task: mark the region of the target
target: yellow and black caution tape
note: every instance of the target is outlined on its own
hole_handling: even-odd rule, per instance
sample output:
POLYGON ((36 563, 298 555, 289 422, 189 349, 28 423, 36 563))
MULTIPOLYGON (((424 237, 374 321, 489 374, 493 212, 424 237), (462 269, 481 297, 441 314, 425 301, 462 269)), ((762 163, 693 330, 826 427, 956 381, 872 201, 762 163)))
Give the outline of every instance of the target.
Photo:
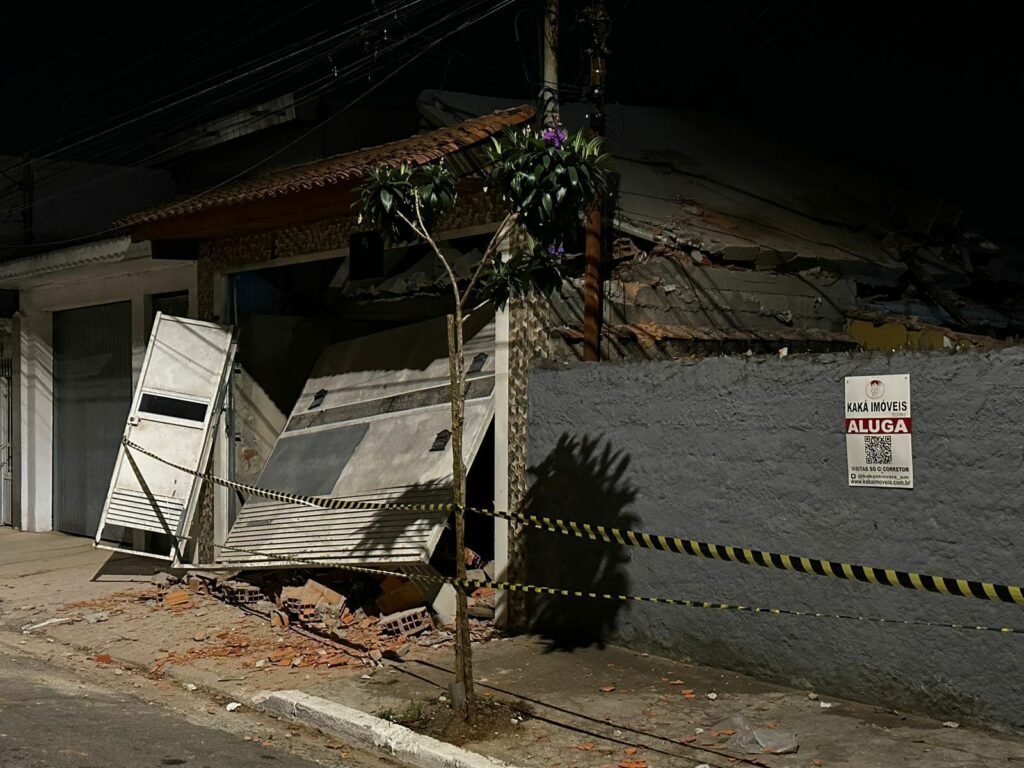
MULTIPOLYGON (((763 607, 688 599, 614 594, 501 581, 446 577, 436 572, 430 573, 420 570, 412 573, 376 568, 335 563, 304 558, 300 555, 273 553, 222 545, 223 549, 292 565, 297 564, 326 569, 338 569, 372 576, 398 576, 416 582, 447 583, 460 588, 490 588, 502 591, 568 598, 580 598, 622 602, 647 603, 680 607, 757 614, 843 620, 892 625, 901 625, 1014 634, 1024 633, 1022 628, 976 625, 905 619, 891 619, 836 613, 826 613, 771 607, 763 607)), ((207 570, 212 566, 194 566, 198 569, 207 570)))
MULTIPOLYGON (((695 540, 513 512, 467 507, 464 511, 512 520, 551 532, 615 544, 689 555, 703 558, 876 584, 885 586, 1024 605, 1024 588, 1019 586, 924 574, 717 544, 695 540)), ((240 483, 197 471, 171 462, 125 439, 124 445, 169 466, 217 484, 273 500, 309 505, 332 510, 365 509, 452 512, 460 509, 453 503, 415 504, 311 496, 275 491, 240 483)))

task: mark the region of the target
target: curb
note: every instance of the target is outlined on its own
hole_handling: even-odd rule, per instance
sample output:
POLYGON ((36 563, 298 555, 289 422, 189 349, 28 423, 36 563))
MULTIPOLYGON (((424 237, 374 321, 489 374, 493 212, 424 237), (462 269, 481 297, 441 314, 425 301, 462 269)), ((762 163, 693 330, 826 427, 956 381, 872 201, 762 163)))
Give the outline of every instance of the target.
POLYGON ((419 768, 513 768, 507 763, 484 756, 415 732, 405 727, 332 701, 293 690, 259 694, 250 701, 254 707, 289 719, 345 739, 365 747, 384 750, 403 761, 419 768))

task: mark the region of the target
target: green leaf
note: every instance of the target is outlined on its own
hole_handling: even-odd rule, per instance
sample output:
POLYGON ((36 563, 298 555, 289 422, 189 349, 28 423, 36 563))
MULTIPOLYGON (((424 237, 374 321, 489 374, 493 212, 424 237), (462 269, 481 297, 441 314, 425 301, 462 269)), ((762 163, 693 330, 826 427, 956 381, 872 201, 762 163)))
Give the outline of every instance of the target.
POLYGON ((383 207, 386 212, 390 212, 393 204, 393 197, 390 191, 385 188, 381 188, 379 196, 383 207))

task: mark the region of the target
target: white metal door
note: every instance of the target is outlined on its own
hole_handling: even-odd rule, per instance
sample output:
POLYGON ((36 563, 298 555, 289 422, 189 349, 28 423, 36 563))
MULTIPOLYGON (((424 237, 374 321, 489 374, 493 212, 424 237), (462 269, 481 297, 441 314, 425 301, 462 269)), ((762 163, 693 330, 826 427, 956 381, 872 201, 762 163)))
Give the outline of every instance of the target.
MULTIPOLYGON (((259 486, 291 493, 413 505, 450 502, 452 495, 451 417, 445 318, 439 318, 332 345, 323 351, 259 479, 259 486)), ((272 567, 305 560, 362 565, 424 564, 430 559, 449 513, 429 510, 330 510, 303 504, 252 498, 244 504, 221 551, 220 562, 239 567, 272 567)), ((492 315, 482 311, 467 320, 465 351, 467 376, 464 446, 465 463, 471 466, 493 416, 495 328, 492 315)))
MULTIPOLYGON (((206 469, 233 349, 231 329, 214 324, 157 313, 124 433, 128 440, 172 462, 201 471, 206 469)), ((116 526, 172 535, 176 544, 167 558, 180 560, 201 486, 201 480, 122 446, 116 462, 96 541, 98 546, 106 526, 116 526)))

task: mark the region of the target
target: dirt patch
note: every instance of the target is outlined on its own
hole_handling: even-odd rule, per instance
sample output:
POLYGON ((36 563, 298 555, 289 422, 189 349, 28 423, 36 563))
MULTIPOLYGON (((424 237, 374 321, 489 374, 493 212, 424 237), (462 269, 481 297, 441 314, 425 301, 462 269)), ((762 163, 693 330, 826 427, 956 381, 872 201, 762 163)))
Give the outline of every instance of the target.
POLYGON ((409 728, 417 732, 458 746, 492 739, 516 732, 532 715, 531 709, 524 703, 500 701, 495 699, 484 698, 478 699, 476 716, 472 724, 468 724, 456 715, 449 702, 435 699, 411 702, 404 709, 390 709, 378 712, 378 716, 409 728))

